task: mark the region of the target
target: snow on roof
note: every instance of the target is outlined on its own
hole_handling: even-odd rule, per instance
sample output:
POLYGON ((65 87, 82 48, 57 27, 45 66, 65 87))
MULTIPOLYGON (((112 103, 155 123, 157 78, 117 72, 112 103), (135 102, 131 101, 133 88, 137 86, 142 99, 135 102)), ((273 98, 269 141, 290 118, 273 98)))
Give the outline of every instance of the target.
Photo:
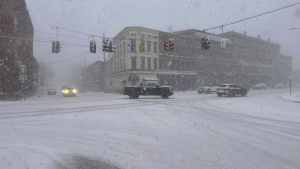
MULTIPOLYGON (((221 43, 221 37, 214 35, 210 34, 206 34, 205 38, 206 37, 208 37, 211 42, 212 40, 215 41, 220 41, 221 43)), ((203 38, 204 37, 204 33, 202 32, 195 32, 196 37, 198 37, 203 38)), ((226 40, 226 43, 231 44, 233 44, 231 40, 227 38, 223 38, 226 40)))

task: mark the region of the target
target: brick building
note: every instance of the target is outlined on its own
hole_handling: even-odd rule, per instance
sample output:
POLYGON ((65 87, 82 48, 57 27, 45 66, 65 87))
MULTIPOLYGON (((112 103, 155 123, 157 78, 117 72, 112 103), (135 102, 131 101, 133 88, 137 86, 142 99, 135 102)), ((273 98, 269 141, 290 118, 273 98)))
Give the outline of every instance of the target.
POLYGON ((34 31, 29 12, 26 5, 25 0, 2 0, 0 4, 0 71, 0 97, 9 99, 10 98, 16 98, 20 93, 21 87, 19 77, 20 69, 20 65, 26 65, 27 69, 26 71, 27 79, 25 82, 26 90, 35 90, 35 85, 37 81, 37 75, 38 65, 33 55, 33 41, 34 31))

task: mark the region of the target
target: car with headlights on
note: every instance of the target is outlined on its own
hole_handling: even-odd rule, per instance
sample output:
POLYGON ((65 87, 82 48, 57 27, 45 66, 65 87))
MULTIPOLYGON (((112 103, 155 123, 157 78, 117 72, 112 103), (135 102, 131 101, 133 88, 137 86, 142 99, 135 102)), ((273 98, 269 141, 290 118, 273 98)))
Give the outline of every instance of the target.
POLYGON ((65 97, 69 96, 74 97, 76 97, 77 91, 78 93, 77 89, 71 87, 67 87, 63 89, 62 92, 63 96, 65 97))

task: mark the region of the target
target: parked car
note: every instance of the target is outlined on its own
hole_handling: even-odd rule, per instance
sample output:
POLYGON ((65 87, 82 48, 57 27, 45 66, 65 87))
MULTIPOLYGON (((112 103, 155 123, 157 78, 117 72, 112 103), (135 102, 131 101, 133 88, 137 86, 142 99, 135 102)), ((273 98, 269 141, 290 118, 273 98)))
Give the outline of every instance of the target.
POLYGON ((197 92, 198 90, 198 94, 205 93, 209 94, 213 92, 216 92, 218 87, 219 86, 210 86, 212 87, 207 86, 205 87, 198 87, 197 92))
POLYGON ((48 90, 48 95, 56 95, 56 90, 54 89, 48 89, 47 92, 48 90))
POLYGON ((280 83, 281 84, 277 84, 273 87, 276 89, 283 89, 284 88, 284 84, 280 83))
POLYGON ((131 87, 125 87, 124 90, 123 94, 126 95, 128 95, 131 99, 135 99, 139 97, 140 95, 149 96, 160 96, 163 98, 167 98, 172 95, 174 94, 173 89, 173 87, 169 86, 161 86, 156 82, 143 82, 139 85, 141 86, 131 87))
POLYGON ((266 89, 267 88, 266 84, 263 83, 260 83, 256 84, 253 88, 253 90, 259 90, 266 89))
POLYGON ((62 93, 64 97, 69 96, 71 96, 76 97, 77 91, 77 89, 71 87, 67 87, 63 89, 62 92, 62 93))
POLYGON ((224 95, 231 97, 235 96, 236 95, 246 96, 247 94, 247 89, 243 87, 239 86, 241 85, 231 84, 220 84, 218 89, 217 90, 217 94, 220 98, 223 94, 224 95))

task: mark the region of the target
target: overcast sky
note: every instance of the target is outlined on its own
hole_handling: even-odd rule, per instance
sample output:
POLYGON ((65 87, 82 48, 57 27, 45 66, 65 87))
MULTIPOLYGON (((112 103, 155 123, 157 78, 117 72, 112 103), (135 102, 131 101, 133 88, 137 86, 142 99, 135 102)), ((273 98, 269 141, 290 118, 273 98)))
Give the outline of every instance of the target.
MULTIPOLYGON (((234 21, 275 9, 292 4, 297 2, 297 0, 184 0, 125 0, 62 0, 25 0, 27 4, 33 23, 35 31, 35 38, 56 40, 56 30, 51 27, 51 25, 67 29, 102 36, 104 32, 107 37, 113 37, 127 26, 140 26, 168 32, 189 29, 200 29, 200 30, 234 21)), ((300 30, 289 30, 289 28, 296 27, 300 28, 300 5, 292 7, 250 20, 224 27, 224 32, 231 31, 242 33, 247 30, 249 36, 257 37, 259 34, 264 39, 271 38, 272 42, 280 43, 287 52, 293 57, 294 69, 300 69, 300 44, 299 40, 300 34, 300 30)), ((97 60, 103 60, 103 55, 99 52, 96 54, 89 54, 89 36, 59 29, 59 35, 70 36, 68 37, 58 36, 59 41, 81 44, 88 47, 70 46, 63 45, 63 51, 59 54, 51 54, 51 43, 34 42, 34 54, 38 61, 43 60, 43 62, 55 62, 70 59, 69 61, 52 64, 53 68, 57 73, 69 71, 76 64, 84 66, 84 58, 87 57, 87 65, 97 60)), ((220 33, 219 29, 210 31, 212 33, 220 33)), ((100 37, 95 40, 101 41, 100 37)))

